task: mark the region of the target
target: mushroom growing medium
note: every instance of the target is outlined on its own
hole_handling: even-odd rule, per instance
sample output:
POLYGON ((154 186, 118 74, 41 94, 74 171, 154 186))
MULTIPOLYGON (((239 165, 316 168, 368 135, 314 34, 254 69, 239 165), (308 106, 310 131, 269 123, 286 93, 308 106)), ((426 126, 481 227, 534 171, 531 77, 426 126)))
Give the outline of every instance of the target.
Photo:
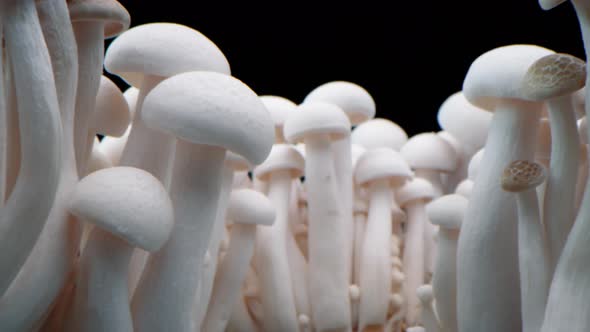
POLYGON ((387 319, 387 314, 391 284, 391 261, 392 209, 394 197, 394 188, 401 186, 414 175, 409 166, 400 153, 388 148, 377 148, 365 152, 357 162, 354 175, 357 184, 367 187, 369 200, 367 218, 360 260, 359 285, 361 292, 359 307, 359 330, 369 329, 384 325, 387 319))
POLYGON ((350 301, 348 293, 350 263, 348 250, 351 240, 346 223, 348 219, 344 216, 347 210, 343 209, 341 191, 337 181, 332 151, 333 143, 350 135, 350 122, 347 116, 339 107, 332 104, 317 102, 305 102, 287 120, 284 127, 285 138, 292 143, 303 141, 305 145, 305 184, 308 198, 309 276, 309 290, 313 324, 318 331, 349 329, 351 324, 350 301))
POLYGON ((262 194, 250 189, 240 189, 231 193, 227 210, 227 218, 233 222, 230 233, 230 243, 226 254, 218 269, 215 279, 212 295, 207 309, 207 313, 200 330, 204 332, 224 331, 229 321, 230 315, 241 295, 240 288, 248 270, 251 258, 253 254, 256 234, 262 228, 257 228, 257 225, 270 226, 275 222, 276 213, 271 201, 262 194))
POLYGON ((518 251, 520 278, 522 311, 522 332, 529 332, 540 331, 543 320, 548 291, 552 275, 551 270, 550 255, 547 236, 541 220, 537 194, 535 188, 545 181, 547 176, 545 168, 540 163, 524 160, 512 161, 505 169, 501 177, 502 188, 506 191, 516 193, 518 212, 518 251))
POLYGON ((140 331, 171 331, 186 332, 195 330, 192 325, 193 305, 205 254, 216 216, 226 150, 230 150, 244 157, 254 165, 261 163, 267 156, 274 140, 274 129, 270 115, 256 94, 242 82, 228 75, 203 71, 180 74, 163 81, 149 93, 143 106, 143 120, 147 126, 177 137, 176 154, 170 192, 175 214, 175 222, 170 239, 161 250, 150 256, 132 300, 134 328, 140 331))
POLYGON ((21 154, 19 174, 14 187, 0 213, 0 281, 0 294, 4 294, 22 266, 33 248, 45 224, 53 204, 60 180, 62 159, 62 138, 59 108, 54 77, 49 55, 42 32, 34 0, 22 0, 20 1, 7 1, 2 4, 2 16, 7 54, 11 60, 18 108, 21 154))
POLYGON ((524 100, 521 88, 523 79, 529 67, 537 60, 555 52, 535 45, 511 45, 493 49, 480 56, 472 63, 463 83, 463 92, 468 101, 481 108, 494 111, 483 156, 471 195, 459 238, 457 275, 458 281, 458 322, 460 331, 477 331, 481 332, 516 331, 521 330, 520 297, 519 281, 517 238, 516 205, 513 197, 502 190, 499 180, 505 166, 512 160, 533 159, 538 120, 540 115, 540 104, 524 100))
POLYGON ((72 192, 69 203, 69 211, 80 219, 94 225, 80 261, 75 299, 71 307, 66 330, 95 332, 102 331, 132 331, 133 327, 129 306, 127 279, 128 265, 135 246, 154 253, 165 244, 172 230, 174 218, 172 204, 166 190, 160 182, 148 172, 133 167, 115 167, 95 172, 80 180, 72 192))
POLYGON ((531 65, 525 77, 522 88, 528 99, 535 101, 543 101, 547 104, 551 131, 551 155, 546 187, 544 192, 543 205, 543 223, 547 233, 551 264, 551 270, 554 270, 564 244, 575 219, 575 204, 576 186, 578 172, 580 143, 577 127, 575 110, 572 102, 573 94, 584 86, 586 74, 584 61, 567 54, 556 53, 543 57, 531 65))

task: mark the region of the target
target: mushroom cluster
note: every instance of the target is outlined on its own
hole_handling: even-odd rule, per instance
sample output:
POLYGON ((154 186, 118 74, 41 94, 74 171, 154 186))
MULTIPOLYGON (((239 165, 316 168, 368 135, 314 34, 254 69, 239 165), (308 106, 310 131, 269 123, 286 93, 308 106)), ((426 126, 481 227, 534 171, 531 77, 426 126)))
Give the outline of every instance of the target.
MULTIPOLYGON (((226 57, 214 43, 198 31, 180 24, 160 22, 130 27, 130 14, 115 0, 8 0, 0 2, 0 34, 4 40, 0 63, 0 332, 131 332, 310 331, 543 332, 590 330, 590 250, 586 236, 590 231, 590 188, 586 115, 590 113, 590 94, 583 89, 589 79, 584 60, 536 45, 507 45, 489 50, 472 62, 460 91, 448 97, 437 112, 441 131, 409 136, 397 123, 376 116, 376 102, 365 88, 348 81, 332 81, 314 88, 299 104, 280 96, 259 95, 232 74, 226 57), (125 92, 102 74, 103 68, 130 84, 125 92), (104 38, 115 38, 105 51, 104 38)), ((590 6, 583 0, 573 0, 588 51, 590 47, 590 6)), ((541 8, 551 9, 565 0, 540 0, 541 8)))

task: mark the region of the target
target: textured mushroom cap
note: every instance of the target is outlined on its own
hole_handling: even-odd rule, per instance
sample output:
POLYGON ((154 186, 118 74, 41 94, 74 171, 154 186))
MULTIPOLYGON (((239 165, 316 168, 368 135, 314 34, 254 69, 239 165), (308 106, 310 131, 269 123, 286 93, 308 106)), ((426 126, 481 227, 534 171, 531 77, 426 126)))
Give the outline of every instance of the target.
POLYGON ((163 77, 169 77, 181 73, 191 71, 213 71, 230 75, 230 68, 226 58, 214 43, 198 31, 179 24, 169 23, 151 23, 134 27, 123 33, 111 43, 105 54, 104 65, 107 71, 121 77, 132 86, 141 87, 143 75, 151 75, 163 77))
POLYGON ((311 102, 325 102, 334 104, 340 107, 347 115, 353 125, 358 124, 374 117, 376 110, 375 103, 371 95, 362 87, 354 83, 343 81, 332 81, 319 86, 310 92, 304 99, 304 103, 311 102))
POLYGON ((473 189, 474 184, 473 180, 467 179, 465 179, 459 183, 455 189, 455 194, 461 195, 462 196, 466 198, 469 198, 473 189))
POLYGON ((298 106, 298 111, 292 113, 288 118, 284 125, 284 135, 286 140, 291 143, 296 143, 303 142, 305 136, 319 134, 327 134, 334 140, 342 139, 350 135, 350 121, 344 112, 337 105, 321 102, 309 102, 298 106))
POLYGON ((419 286, 416 290, 417 297, 420 299, 421 303, 425 304, 430 305, 434 298, 432 285, 426 284, 419 286))
POLYGON ((553 51, 545 48, 533 45, 510 45, 493 49, 481 55, 471 64, 463 83, 463 92, 467 100, 471 103, 486 110, 493 111, 499 101, 503 99, 518 99, 523 100, 523 96, 521 87, 523 79, 530 66, 537 60, 544 56, 554 53, 553 51))
POLYGON ((269 155, 265 161, 254 169, 254 175, 258 178, 264 181, 269 181, 273 172, 278 171, 288 171, 292 178, 298 178, 303 176, 305 164, 304 158, 294 146, 287 144, 274 144, 269 155))
POLYGON ((412 178, 413 174, 408 164, 400 153, 394 150, 387 148, 377 148, 366 151, 359 159, 354 170, 354 177, 357 184, 364 185, 372 181, 381 180, 391 181, 393 186, 400 186, 412 178))
POLYGON ((396 191, 396 200, 402 208, 408 204, 413 202, 417 200, 421 200, 425 202, 431 201, 436 195, 434 188, 430 182, 426 180, 421 178, 416 177, 409 181, 405 184, 396 191))
POLYGON ((241 172, 250 170, 253 166, 248 162, 249 161, 240 155, 231 151, 227 151, 226 154, 224 163, 231 168, 234 172, 241 172))
POLYGON ((468 203, 468 199, 461 195, 457 194, 450 194, 439 197, 427 204, 426 211, 429 221, 433 224, 446 229, 460 229, 468 203))
POLYGON ((352 143, 354 144, 351 144, 351 154, 352 164, 353 170, 356 166, 356 164, 358 160, 366 151, 366 150, 362 145, 356 144, 352 143))
POLYGON ((238 189, 231 192, 227 210, 227 218, 238 224, 263 225, 269 226, 274 223, 276 215, 275 209, 269 199, 263 194, 257 191, 249 189, 238 189))
POLYGON ((364 146, 366 149, 370 149, 382 147, 387 147, 399 151, 402 146, 407 142, 408 137, 405 131, 397 124, 387 119, 380 118, 376 118, 360 124, 351 132, 351 142, 357 144, 364 146))
POLYGON ((571 94, 584 87, 586 76, 585 61, 568 54, 558 53, 554 53, 543 57, 534 62, 530 67, 525 75, 522 85, 523 93, 526 99, 534 101, 541 101, 566 95, 571 94))
POLYGON ((482 148, 472 156, 470 161, 468 165, 468 171, 467 178, 470 180, 475 181, 478 171, 480 163, 483 157, 484 153, 485 150, 482 148))
POLYGON ((131 120, 130 115, 129 106, 123 94, 115 84, 108 78, 102 75, 96 99, 95 109, 91 119, 91 126, 99 133, 104 135, 118 137, 123 135, 127 129, 131 120))
POLYGON ((437 114, 438 123, 442 129, 450 133, 462 143, 475 147, 476 149, 484 146, 486 141, 492 114, 468 102, 462 92, 457 92, 446 99, 440 107, 437 114))
POLYGON ((173 210, 172 203, 163 185, 153 176, 149 172, 131 167, 112 167, 95 172, 85 177, 79 181, 72 191, 68 205, 70 213, 124 239, 132 245, 151 252, 155 251, 162 247, 169 237, 173 224, 173 210))
POLYGON ((259 97, 265 106, 268 110, 271 116, 276 127, 282 127, 291 112, 295 112, 297 109, 297 104, 286 98, 278 96, 268 95, 264 95, 259 97))
POLYGON ((104 22, 104 32, 105 38, 110 38, 118 35, 129 28, 130 22, 130 16, 128 12, 118 1, 112 0, 67 0, 68 7, 72 23, 83 21, 91 21, 104 22))
POLYGON ((435 170, 443 172, 452 172, 457 168, 458 158, 456 151, 451 145, 434 133, 421 133, 410 138, 400 150, 401 155, 405 158, 410 166, 414 169, 426 169, 435 170))
POLYGON ((540 6, 543 10, 549 10, 554 8, 562 3, 566 1, 567 0, 540 0, 538 1, 540 6))
POLYGON ((265 160, 274 142, 274 127, 270 115, 256 94, 246 85, 234 77, 214 72, 201 71, 184 73, 166 79, 152 89, 145 99, 142 109, 142 119, 146 126, 163 131, 169 134, 192 143, 222 147, 241 155, 253 164, 258 164, 265 160))
POLYGON ((139 92, 140 92, 138 88, 131 86, 123 93, 123 95, 128 104, 130 113, 131 114, 130 118, 133 119, 135 113, 137 101, 139 96, 139 92))
POLYGON ((519 192, 528 190, 536 187, 545 181, 546 175, 546 171, 543 165, 533 161, 525 160, 518 160, 512 162, 505 168, 501 177, 501 183, 503 190, 511 192, 519 192))

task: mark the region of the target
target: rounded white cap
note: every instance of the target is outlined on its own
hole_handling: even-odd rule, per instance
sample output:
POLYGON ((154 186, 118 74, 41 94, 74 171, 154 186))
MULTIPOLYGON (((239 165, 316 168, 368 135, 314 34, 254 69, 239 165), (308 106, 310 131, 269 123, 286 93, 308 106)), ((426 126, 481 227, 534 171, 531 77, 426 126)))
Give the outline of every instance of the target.
POLYGON ((446 229, 460 229, 468 203, 468 199, 461 195, 457 194, 450 194, 439 197, 427 204, 426 211, 429 221, 433 224, 446 229))
POLYGON ((350 122, 345 113, 336 105, 323 102, 309 102, 298 106, 298 110, 290 115, 284 125, 284 131, 285 139, 291 143, 298 143, 303 141, 306 135, 323 134, 329 135, 332 139, 337 140, 341 139, 350 135, 350 122))
POLYGON ((352 125, 355 125, 368 120, 375 116, 375 103, 371 95, 362 87, 354 83, 343 81, 333 81, 319 86, 309 93, 304 99, 304 103, 311 102, 325 102, 334 104, 341 108, 348 116, 352 125))
POLYGON ((427 203, 437 196, 433 186, 430 182, 426 180, 421 178, 415 177, 410 181, 396 191, 396 200, 402 208, 408 204, 418 200, 421 200, 427 203))
POLYGON ((400 150, 402 155, 413 169, 424 169, 435 170, 443 172, 452 172, 457 168, 458 158, 456 151, 449 143, 434 133, 421 133, 410 138, 400 150))
POLYGON ((231 192, 227 210, 227 218, 237 224, 263 225, 268 226, 272 225, 274 223, 276 215, 275 209, 269 199, 263 194, 257 191, 250 189, 238 189, 231 192))
POLYGON ((471 103, 486 110, 493 111, 500 100, 512 99, 523 100, 524 97, 521 88, 524 77, 530 66, 541 57, 554 53, 553 51, 539 46, 517 44, 519 45, 511 45, 495 48, 479 56, 471 65, 467 73, 463 83, 463 92, 467 100, 471 103))
POLYGON ((473 189, 474 184, 473 180, 467 179, 465 179, 459 183, 455 189, 455 194, 461 195, 462 196, 466 198, 469 198, 473 189))
POLYGON ((381 180, 391 181, 393 186, 400 186, 412 178, 413 174, 408 164, 400 153, 394 150, 387 148, 375 148, 377 149, 367 150, 359 159, 354 170, 354 177, 357 184, 364 185, 372 181, 381 180))
POLYGON ((397 124, 387 119, 379 118, 375 118, 362 123, 355 127, 351 134, 351 142, 363 146, 367 149, 386 147, 399 151, 403 145, 407 142, 408 137, 405 131, 397 124))
POLYGON ((118 137, 123 135, 127 129, 131 120, 131 116, 128 103, 123 94, 115 84, 107 76, 102 76, 96 98, 95 108, 90 121, 91 126, 99 133, 108 136, 118 137))
POLYGON ((484 110, 469 103, 462 92, 457 92, 446 99, 440 107, 437 114, 438 123, 442 129, 448 132, 464 144, 474 147, 476 149, 483 147, 486 141, 492 114, 484 110))
POLYGON ((172 23, 152 23, 136 26, 126 31, 113 41, 105 52, 104 65, 107 71, 121 77, 131 85, 137 87, 141 86, 144 74, 163 77, 169 77, 180 73, 199 70, 219 72, 230 75, 230 68, 226 58, 214 43, 198 31, 183 25, 172 23))
POLYGON ((151 90, 145 99, 142 110, 142 119, 146 126, 163 131, 178 138, 197 144, 209 145, 222 147, 241 155, 253 164, 258 164, 266 159, 274 141, 274 127, 270 115, 256 94, 247 86, 237 79, 227 75, 218 73, 200 71, 202 72, 188 72, 174 76, 163 81, 151 90))
POLYGON ((153 175, 143 170, 131 167, 112 167, 95 172, 85 177, 78 182, 72 191, 68 205, 70 213, 105 230, 118 236, 133 245, 150 252, 156 251, 164 245, 170 235, 173 225, 173 210, 172 203, 165 188, 153 175))
POLYGON ((305 162, 303 157, 294 146, 287 144, 274 144, 270 153, 266 160, 254 169, 254 175, 262 181, 269 181, 272 173, 278 171, 288 171, 292 178, 298 178, 304 175, 305 162))

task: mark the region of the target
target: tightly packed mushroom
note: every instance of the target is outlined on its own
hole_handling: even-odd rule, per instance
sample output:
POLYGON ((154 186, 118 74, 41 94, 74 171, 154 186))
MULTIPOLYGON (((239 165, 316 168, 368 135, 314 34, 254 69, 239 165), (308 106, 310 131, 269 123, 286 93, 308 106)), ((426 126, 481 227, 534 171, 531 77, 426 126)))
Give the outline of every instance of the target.
MULTIPOLYGON (((536 45, 508 45, 489 50, 474 60, 465 76, 463 87, 441 104, 437 119, 442 131, 408 136, 401 126, 377 115, 377 104, 366 89, 350 81, 332 81, 313 88, 300 104, 280 96, 258 94, 232 74, 223 52, 201 32, 180 24, 160 22, 131 27, 129 12, 115 0, 9 0, 0 2, 0 33, 4 40, 0 64, 0 332, 162 332, 261 332, 361 331, 490 332, 584 332, 590 330, 590 186, 588 152, 590 93, 583 90, 589 79, 584 60, 536 45), (103 74, 103 68, 130 85, 125 92, 103 74), (116 37, 105 51, 104 39, 116 37)), ((584 0, 573 0, 586 46, 590 50, 590 5, 584 0)), ((539 0, 542 9, 552 9, 565 0, 539 0)))

